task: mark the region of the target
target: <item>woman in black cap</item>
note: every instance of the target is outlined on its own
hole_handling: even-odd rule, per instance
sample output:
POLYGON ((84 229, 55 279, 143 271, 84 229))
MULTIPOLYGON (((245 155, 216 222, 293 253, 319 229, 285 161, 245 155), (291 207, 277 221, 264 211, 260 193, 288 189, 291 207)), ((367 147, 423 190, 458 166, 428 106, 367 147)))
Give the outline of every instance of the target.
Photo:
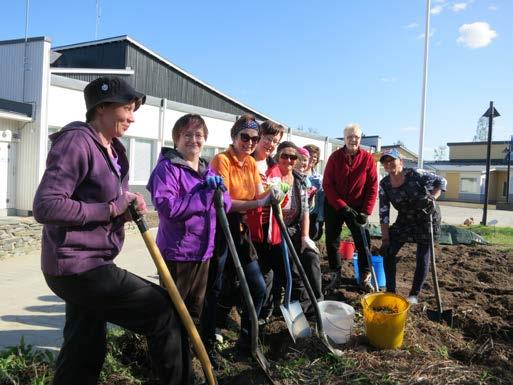
POLYGON ((145 101, 145 95, 136 91, 122 79, 114 77, 101 77, 88 84, 84 90, 87 111, 86 122, 72 122, 50 137, 52 144, 47 159, 47 166, 35 196, 33 210, 35 219, 43 224, 42 251, 42 268, 46 282, 52 291, 66 302, 66 319, 63 344, 57 360, 53 384, 96 384, 103 364, 106 352, 106 323, 110 322, 147 337, 150 353, 162 384, 187 384, 191 382, 191 360, 187 336, 165 289, 117 267, 113 261, 123 245, 125 221, 131 220, 127 207, 134 201, 140 214, 147 212, 142 196, 128 191, 128 161, 124 148, 119 139, 134 121, 134 113, 145 101))
POLYGON ((379 196, 379 212, 382 235, 381 253, 384 258, 384 267, 386 278, 387 291, 396 293, 396 256, 405 242, 417 243, 416 266, 412 286, 407 300, 412 304, 418 304, 418 295, 421 290, 429 271, 430 259, 430 216, 432 216, 433 232, 435 238, 439 235, 441 218, 440 211, 435 202, 442 192, 446 190, 447 181, 442 177, 421 169, 405 168, 399 152, 395 149, 390 149, 382 154, 380 161, 388 175, 380 181, 379 196), (389 215, 391 203, 398 212, 396 221, 391 227, 389 215))

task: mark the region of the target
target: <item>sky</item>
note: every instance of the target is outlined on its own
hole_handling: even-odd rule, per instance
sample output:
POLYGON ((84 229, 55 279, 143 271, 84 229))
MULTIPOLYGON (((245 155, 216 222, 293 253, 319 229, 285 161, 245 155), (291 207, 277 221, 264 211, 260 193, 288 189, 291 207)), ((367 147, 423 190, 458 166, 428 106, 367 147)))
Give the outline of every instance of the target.
MULTIPOLYGON (((419 153, 426 0, 349 0, 169 1, 147 0, 143 2, 108 0, 29 0, 28 36, 48 36, 54 47, 122 35, 127 35, 213 87, 271 118, 295 129, 311 130, 323 136, 342 137, 343 127, 352 122, 360 124, 365 135, 380 135, 384 144, 393 144, 399 141, 414 152, 419 153)), ((472 141, 480 118, 492 100, 501 116, 495 119, 493 140, 509 140, 513 132, 513 0, 432 0, 424 149, 424 160, 433 159, 434 149, 449 142, 472 141)), ((26 1, 18 0, 3 3, 4 16, 0 25, 0 40, 23 38, 25 34, 26 1)))

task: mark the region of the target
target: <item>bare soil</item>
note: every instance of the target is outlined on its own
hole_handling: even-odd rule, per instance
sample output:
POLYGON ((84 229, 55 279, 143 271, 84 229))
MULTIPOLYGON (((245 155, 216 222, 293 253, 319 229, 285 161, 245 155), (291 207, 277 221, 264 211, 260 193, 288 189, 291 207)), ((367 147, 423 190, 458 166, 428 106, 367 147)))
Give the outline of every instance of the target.
MULTIPOLYGON (((378 350, 369 345, 366 336, 360 301, 364 294, 354 283, 352 261, 343 261, 344 278, 339 288, 326 295, 326 299, 346 302, 356 309, 355 325, 350 342, 342 347, 344 354, 342 360, 330 356, 315 337, 293 344, 285 324, 279 316, 261 329, 261 342, 267 358, 274 367, 275 377, 282 384, 396 383, 401 384, 513 384, 513 257, 513 253, 501 246, 436 246, 438 275, 443 307, 453 311, 453 327, 431 321, 427 317, 426 310, 437 310, 430 274, 419 298, 420 303, 409 310, 403 346, 396 350, 378 350)), ((223 384, 245 385, 269 383, 253 360, 240 356, 228 342, 222 353, 230 360, 229 369, 220 372, 220 379, 223 384)), ((406 244, 399 254, 397 278, 398 294, 407 296, 411 285, 415 264, 415 245, 406 244)), ((327 263, 323 260, 323 270, 327 269, 327 263)), ((374 247, 380 245, 378 240, 373 242, 374 247)))
MULTIPOLYGON (((502 247, 490 246, 458 246, 437 246, 437 264, 440 288, 444 309, 452 309, 454 321, 453 327, 429 320, 426 314, 428 309, 437 310, 430 275, 419 298, 420 303, 409 310, 402 348, 394 350, 380 350, 373 347, 367 341, 360 301, 364 294, 354 283, 352 261, 343 261, 344 277, 339 287, 326 295, 326 299, 346 302, 356 309, 355 323, 350 341, 341 347, 344 356, 338 358, 328 353, 317 337, 303 339, 294 344, 279 311, 261 330, 261 348, 273 369, 273 378, 277 384, 500 384, 513 384, 513 252, 502 247)), ((269 384, 268 379, 253 359, 239 353, 235 345, 237 337, 237 315, 234 310, 232 322, 223 332, 225 341, 220 347, 225 366, 216 373, 219 383, 237 385, 252 385, 269 384)), ((412 280, 415 263, 415 245, 406 244, 399 254, 397 280, 398 294, 407 296, 412 280)), ((194 359, 194 367, 198 384, 203 381, 200 364, 194 359)), ((323 260, 323 270, 327 270, 327 263, 323 260)), ((378 240, 373 242, 374 247, 380 244, 378 240)))

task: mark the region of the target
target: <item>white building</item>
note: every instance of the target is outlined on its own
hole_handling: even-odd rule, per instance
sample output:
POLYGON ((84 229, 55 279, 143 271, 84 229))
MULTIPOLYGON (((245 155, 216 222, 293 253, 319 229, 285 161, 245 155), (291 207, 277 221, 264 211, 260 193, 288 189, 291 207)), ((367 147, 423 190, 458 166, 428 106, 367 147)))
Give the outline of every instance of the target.
MULTIPOLYGON (((203 156, 210 158, 218 152, 224 150, 231 141, 229 131, 238 115, 247 112, 255 114, 259 120, 272 119, 213 88, 127 36, 122 36, 63 47, 52 47, 50 39, 43 37, 4 41, 0 41, 0 215, 31 215, 33 197, 45 168, 46 155, 49 147, 48 136, 71 121, 85 119, 85 105, 83 97, 83 89, 88 82, 101 75, 110 74, 124 77, 138 90, 147 94, 147 101, 136 114, 136 121, 130 128, 123 140, 130 158, 130 185, 132 190, 144 192, 149 175, 156 162, 161 146, 171 144, 171 129, 177 119, 185 113, 196 113, 203 116, 210 131, 203 156)), ((332 152, 343 145, 343 141, 288 129, 284 139, 294 141, 297 145, 316 144, 321 150, 321 169, 332 152)))

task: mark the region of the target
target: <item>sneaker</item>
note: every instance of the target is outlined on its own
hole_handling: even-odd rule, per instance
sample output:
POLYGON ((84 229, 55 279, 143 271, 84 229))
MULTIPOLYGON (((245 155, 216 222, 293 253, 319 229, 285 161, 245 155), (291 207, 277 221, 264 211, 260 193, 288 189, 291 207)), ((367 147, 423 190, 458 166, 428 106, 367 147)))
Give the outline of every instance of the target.
POLYGON ((417 305, 419 303, 418 298, 416 295, 411 295, 407 297, 407 301, 411 304, 409 305, 417 305))
POLYGON ((224 341, 224 339, 222 335, 221 330, 220 328, 216 328, 215 331, 215 338, 217 343, 222 344, 224 341))
POLYGON ((372 276, 370 272, 369 272, 364 275, 362 280, 360 282, 360 288, 369 293, 374 292, 375 290, 374 286, 372 284, 372 276))

